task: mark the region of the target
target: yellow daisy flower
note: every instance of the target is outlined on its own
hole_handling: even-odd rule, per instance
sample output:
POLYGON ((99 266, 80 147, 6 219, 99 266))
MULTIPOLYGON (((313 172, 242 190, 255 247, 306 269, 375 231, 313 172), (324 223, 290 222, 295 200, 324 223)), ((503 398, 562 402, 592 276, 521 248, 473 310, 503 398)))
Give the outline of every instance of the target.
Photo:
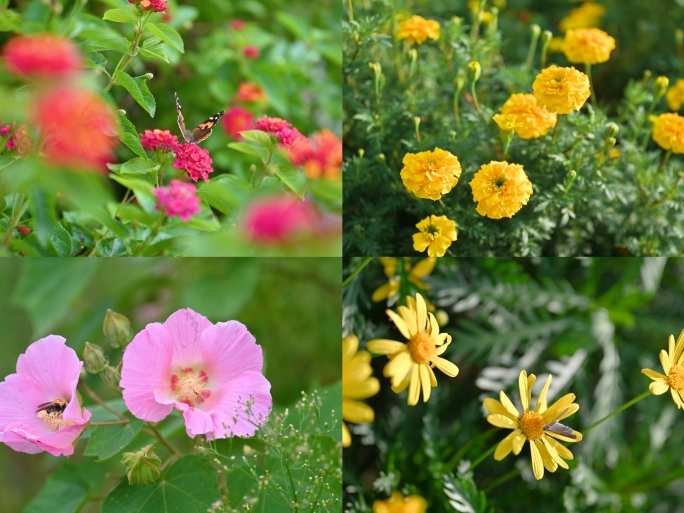
POLYGON ((653 122, 654 124, 652 137, 654 141, 664 149, 669 150, 676 154, 680 154, 684 153, 684 117, 674 113, 665 113, 657 116, 653 122))
POLYGON ((675 345, 675 340, 672 334, 669 338, 669 346, 668 351, 661 350, 659 357, 665 374, 664 375, 649 369, 642 369, 642 373, 654 380, 649 387, 652 394, 657 395, 663 395, 669 388, 673 399, 678 408, 684 409, 684 329, 680 334, 675 345))
POLYGON ((438 40, 440 36, 440 26, 438 22, 433 20, 427 20, 418 15, 414 15, 408 20, 400 22, 397 35, 398 39, 403 39, 412 44, 422 45, 427 39, 438 40))
MULTIPOLYGON (((386 300, 398 293, 400 288, 400 279, 397 273, 398 258, 392 257, 380 257, 379 260, 383 266, 384 272, 389 281, 378 288, 373 293, 371 299, 375 302, 386 300)), ((421 279, 429 274, 434 270, 437 260, 436 256, 420 260, 414 267, 411 264, 410 258, 404 258, 404 269, 408 274, 408 280, 422 290, 428 290, 432 287, 421 279)))
POLYGON ((490 425, 515 430, 500 442, 493 456, 498 461, 502 460, 512 451, 516 456, 520 453, 526 440, 530 442, 531 455, 533 471, 537 481, 543 478, 545 468, 550 472, 555 472, 559 466, 567 469, 568 465, 563 459, 572 460, 573 454, 553 438, 568 442, 577 442, 582 440, 582 434, 558 423, 573 414, 579 409, 579 405, 574 403, 575 395, 571 393, 564 396, 554 403, 551 407, 547 406, 546 395, 552 379, 550 374, 537 402, 535 409, 531 409, 531 389, 537 378, 533 374, 528 377, 524 369, 519 376, 519 391, 523 412, 520 413, 504 392, 500 392, 500 402, 490 398, 485 399, 483 405, 491 414, 486 417, 490 425))
POLYGON ((596 64, 606 62, 610 59, 610 53, 616 48, 615 39, 602 30, 595 28, 568 30, 563 43, 563 51, 570 63, 596 64))
POLYGON ((408 191, 413 193, 419 198, 424 198, 437 201, 451 190, 457 183, 462 171, 461 165, 457 157, 445 150, 436 147, 434 151, 425 151, 414 154, 408 153, 404 156, 403 161, 404 166, 400 173, 404 185, 408 191))
POLYGON ((457 240, 457 232, 454 221, 448 219, 445 215, 439 216, 431 215, 419 222, 416 226, 420 231, 412 236, 414 242, 413 246, 415 250, 421 252, 427 250, 429 257, 443 257, 453 241, 457 240))
MULTIPOLYGON (((355 423, 373 422, 374 418, 373 408, 357 400, 364 399, 374 396, 380 390, 380 384, 377 378, 371 377, 372 371, 370 354, 365 351, 358 351, 359 341, 356 336, 351 335, 342 339, 342 394, 343 398, 342 409, 342 417, 344 421, 355 423)), ((343 421, 343 447, 349 447, 351 443, 351 434, 343 421)))
POLYGON ((427 502, 423 497, 416 495, 412 495, 405 498, 403 496, 400 492, 396 491, 392 493, 391 497, 383 501, 375 500, 373 506, 373 513, 424 513, 427 508, 427 502))
POLYGON ((533 190, 532 185, 524 171, 523 166, 518 164, 510 164, 505 161, 494 161, 484 165, 475 174, 470 184, 473 194, 473 200, 478 203, 476 210, 479 214, 493 219, 510 218, 518 212, 528 202, 533 190))
POLYGON ((670 110, 675 111, 675 112, 680 110, 682 105, 684 102, 684 79, 678 79, 673 86, 669 88, 666 94, 666 100, 670 110))
POLYGON ((398 314, 388 309, 386 312, 404 337, 409 341, 405 343, 386 339, 376 339, 368 342, 367 349, 373 353, 387 355, 390 360, 383 370, 383 374, 391 379, 392 390, 397 394, 408 388, 408 405, 413 406, 417 404, 422 390, 424 403, 428 401, 432 388, 437 386, 436 377, 432 369, 436 367, 450 377, 455 377, 460 372, 456 365, 440 357, 451 342, 451 335, 444 333, 440 333, 437 321, 432 313, 428 313, 425 301, 421 295, 417 294, 415 300, 412 296, 406 298, 408 306, 398 306, 398 314))
POLYGON ((539 72, 533 83, 533 92, 538 104, 549 112, 561 114, 568 114, 573 110, 579 111, 591 94, 588 76, 573 67, 560 67, 553 65, 539 72))

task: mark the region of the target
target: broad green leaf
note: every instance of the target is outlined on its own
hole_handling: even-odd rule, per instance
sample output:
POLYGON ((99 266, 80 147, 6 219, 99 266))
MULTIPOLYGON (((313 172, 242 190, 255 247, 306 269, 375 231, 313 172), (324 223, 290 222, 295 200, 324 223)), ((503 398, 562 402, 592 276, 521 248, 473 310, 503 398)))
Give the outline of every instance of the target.
POLYGON ((276 175, 281 181, 301 198, 304 200, 306 179, 303 173, 289 161, 284 160, 276 164, 272 164, 270 167, 274 170, 276 175))
POLYGON ((118 173, 124 175, 129 174, 145 174, 158 171, 160 166, 155 164, 152 160, 146 158, 140 158, 135 158, 123 163, 118 173))
POLYGON ((260 130, 249 130, 240 132, 240 134, 245 140, 252 141, 268 148, 273 147, 274 143, 270 136, 267 133, 260 130))
POLYGON ((208 219, 202 219, 195 216, 185 223, 187 227, 193 228, 199 231, 208 232, 214 232, 220 229, 221 225, 215 217, 208 219))
POLYGON ((91 68, 105 70, 107 62, 106 58, 101 54, 97 52, 89 52, 84 55, 85 61, 84 63, 86 67, 91 68))
POLYGON ((233 149, 242 153, 258 157, 265 162, 268 157, 268 150, 261 145, 250 142, 233 142, 228 145, 229 148, 233 149))
POLYGON ((124 8, 110 9, 104 13, 103 20, 106 20, 119 23, 129 23, 134 25, 137 23, 138 19, 137 11, 132 7, 130 8, 124 8))
POLYGON ((29 257, 37 257, 44 256, 39 248, 39 244, 38 240, 34 236, 33 240, 33 244, 31 244, 31 241, 24 239, 18 239, 14 238, 10 240, 10 245, 13 250, 23 253, 24 256, 29 257))
MULTIPOLYGON (((115 455, 127 446, 135 437, 139 433, 144 421, 138 419, 132 419, 128 424, 109 426, 102 426, 94 428, 84 452, 84 456, 98 456, 99 461, 105 460, 115 455)), ((106 256, 124 256, 122 255, 103 255, 106 256)))
POLYGON ((121 127, 121 134, 119 135, 119 139, 136 154, 147 159, 147 155, 141 144, 140 137, 134 125, 123 115, 119 113, 119 119, 121 127))
POLYGON ((83 50, 87 53, 108 50, 114 50, 127 55, 130 50, 130 43, 125 37, 108 27, 106 26, 88 26, 80 31, 76 37, 83 41, 82 46, 83 50))
POLYGON ((133 191, 139 204, 146 212, 151 213, 155 212, 155 207, 157 203, 157 198, 151 192, 153 185, 146 181, 139 178, 134 178, 127 176, 121 176, 110 173, 109 177, 133 191))
POLYGON ((21 16, 15 12, 11 10, 4 10, 0 19, 0 32, 14 32, 21 33, 24 22, 21 16))
POLYGON ((54 256, 61 257, 67 257, 71 256, 72 242, 70 234, 60 223, 55 221, 53 222, 51 231, 48 240, 47 248, 48 252, 54 256))
POLYGON ((147 23, 145 28, 180 52, 184 54, 184 45, 181 36, 171 27, 163 23, 147 23))
POLYGON ((162 60, 168 63, 168 56, 166 50, 166 44, 162 42, 160 38, 156 37, 152 37, 144 41, 140 50, 140 53, 145 56, 153 58, 162 60))
POLYGON ((156 109, 155 100, 144 83, 144 79, 137 80, 122 70, 116 70, 114 75, 120 85, 124 87, 143 108, 153 117, 156 109), (141 89, 141 82, 145 87, 141 89))
POLYGON ((60 467, 49 477, 41 490, 22 511, 22 513, 75 513, 79 511, 85 502, 89 491, 89 487, 76 464, 65 464, 60 467))
POLYGON ((153 118, 156 111, 156 101, 154 97, 148 87, 146 79, 142 77, 134 77, 133 79, 137 84, 141 91, 144 99, 147 104, 151 110, 150 114, 153 118))
POLYGON ((190 455, 182 458, 172 464, 167 473, 156 483, 146 486, 129 485, 126 479, 122 479, 105 500, 102 506, 102 513, 206 513, 213 503, 220 499, 220 494, 216 470, 204 457, 190 455))
POLYGON ((231 209, 238 208, 247 202, 250 197, 251 189, 250 185, 246 180, 230 175, 222 175, 206 183, 202 183, 199 188, 197 194, 207 203, 212 207, 227 215, 231 215, 231 209))
POLYGON ((159 216, 157 216, 146 212, 136 205, 125 205, 120 208, 118 216, 122 221, 127 222, 134 221, 147 226, 150 226, 156 222, 159 216))
POLYGON ((101 224, 109 229, 114 234, 123 239, 127 238, 129 235, 127 227, 112 217, 112 215, 101 207, 91 207, 89 206, 85 208, 89 214, 101 224))
POLYGON ((96 248, 98 255, 105 257, 118 257, 129 256, 128 250, 122 240, 117 237, 111 237, 97 241, 96 248))
POLYGON ((334 180, 324 179, 318 179, 313 183, 309 189, 309 192, 316 197, 332 202, 339 203, 342 201, 342 183, 341 179, 334 180))
POLYGON ((38 187, 32 187, 29 192, 30 204, 30 210, 33 215, 33 229, 41 245, 45 247, 49 239, 53 232, 53 226, 57 221, 55 207, 55 196, 48 194, 42 189, 38 187))
POLYGON ((37 260, 23 260, 18 282, 12 294, 12 304, 24 308, 27 312, 34 328, 34 336, 41 336, 46 334, 61 321, 64 316, 71 310, 72 305, 80 296, 90 281, 98 267, 99 259, 66 259, 60 263, 60 272, 55 272, 54 262, 49 259, 39 259, 37 260))

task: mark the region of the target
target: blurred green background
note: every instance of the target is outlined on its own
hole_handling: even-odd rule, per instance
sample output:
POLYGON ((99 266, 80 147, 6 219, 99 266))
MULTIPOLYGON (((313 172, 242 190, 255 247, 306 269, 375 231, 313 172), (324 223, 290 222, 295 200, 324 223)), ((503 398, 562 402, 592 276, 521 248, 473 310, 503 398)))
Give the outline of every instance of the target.
MULTIPOLYGON (((32 342, 48 334, 61 334, 80 356, 86 341, 102 345, 111 362, 119 363, 122 353, 103 342, 102 322, 108 307, 128 316, 136 333, 151 322, 162 322, 177 309, 189 307, 217 322, 235 319, 245 324, 265 352, 265 376, 271 381, 275 408, 289 406, 300 397, 300 393, 335 383, 340 379, 339 327, 341 323, 340 260, 331 258, 218 259, 214 258, 69 260, 52 258, 31 260, 5 259, 0 266, 0 324, 4 332, 0 349, 0 378, 15 372, 17 358, 32 342)), ((65 460, 44 453, 36 455, 21 454, 0 443, 0 512, 7 513, 19 512, 43 485, 47 474, 65 460)), ((106 473, 114 479, 121 475, 120 455, 100 464, 81 456, 86 442, 80 442, 72 459, 92 483, 100 483, 106 473)), ((87 383, 108 401, 116 397, 97 376, 89 375, 87 383)), ((191 445, 182 428, 171 437, 172 443, 191 445)), ((82 511, 99 511, 99 505, 93 504, 82 511)), ((132 447, 142 444, 143 435, 132 441, 132 447)), ((84 402, 92 407, 93 401, 86 396, 84 402)))

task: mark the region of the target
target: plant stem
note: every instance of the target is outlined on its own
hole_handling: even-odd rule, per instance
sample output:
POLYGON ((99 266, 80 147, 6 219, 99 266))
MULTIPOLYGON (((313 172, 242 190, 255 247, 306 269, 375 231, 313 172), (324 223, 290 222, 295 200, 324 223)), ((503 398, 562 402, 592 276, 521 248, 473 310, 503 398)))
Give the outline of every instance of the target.
POLYGON ((534 58, 536 51, 536 49, 540 35, 540 31, 536 31, 538 32, 533 32, 532 37, 530 44, 526 61, 526 68, 528 72, 532 69, 534 58))
POLYGON ((124 419, 126 420, 108 422, 92 423, 91 421, 90 426, 93 427, 107 426, 128 424, 130 422, 128 419, 124 419))
POLYGON ((597 102, 595 90, 594 86, 591 72, 592 66, 591 64, 586 64, 585 66, 585 70, 587 75, 589 79, 590 87, 590 96, 592 105, 596 107, 597 106, 597 102))
POLYGON ((182 456, 180 452, 168 442, 158 430, 150 422, 146 423, 147 427, 151 430, 155 438, 165 446, 170 452, 178 457, 182 456))
POLYGON ((352 0, 348 0, 349 19, 350 23, 354 21, 353 8, 352 4, 352 0))
POLYGON ((476 81, 472 80, 474 81, 471 81, 471 95, 473 99, 475 109, 480 114, 481 110, 478 102, 476 90, 476 81))
POLYGON ((353 280, 355 276, 359 274, 361 270, 367 266, 373 259, 375 257, 366 257, 358 267, 344 280, 342 285, 343 287, 353 280))
POLYGON ((624 410, 651 394, 650 389, 642 394, 621 406, 608 415, 593 424, 589 427, 587 429, 583 430, 583 434, 585 434, 593 429, 611 417, 624 410))
POLYGON ((484 487, 482 491, 486 493, 515 477, 521 473, 521 469, 515 469, 500 477, 491 482, 488 486, 484 487))
POLYGON ((22 216, 28 207, 28 202, 24 203, 24 193, 15 193, 13 205, 13 210, 11 222, 9 223, 8 228, 3 240, 3 244, 7 247, 9 247, 10 240, 12 239, 14 229, 17 225, 22 216))
POLYGON ((553 146, 553 144, 555 140, 558 127, 560 125, 562 118, 562 114, 558 114, 557 118, 557 122, 554 127, 554 129, 552 135, 552 139, 551 143, 553 146))
POLYGON ((684 177, 684 173, 680 172, 678 178, 668 192, 666 196, 656 202, 653 203, 649 206, 655 207, 660 205, 672 198, 680 182, 684 177))
POLYGON ((485 459, 490 455, 495 452, 496 449, 498 445, 498 443, 497 443, 488 450, 472 463, 471 464, 468 470, 472 470, 476 467, 485 459))
POLYGON ((262 161, 264 165, 264 169, 258 182, 257 186, 261 186, 262 183, 266 175, 268 167, 272 158, 273 153, 273 149, 269 149, 269 153, 268 157, 266 161, 262 161))
POLYGON ((669 160, 671 156, 672 152, 671 148, 670 150, 668 150, 663 159, 655 174, 652 182, 650 183, 655 183, 656 180, 662 170, 669 160))
POLYGON ((477 13, 475 13, 475 17, 471 31, 470 37, 473 42, 477 39, 479 29, 483 10, 486 0, 480 0, 478 7, 477 13))
POLYGON ((114 78, 115 71, 119 70, 123 71, 137 53, 138 46, 146 24, 152 13, 151 11, 144 14, 140 19, 140 23, 135 27, 134 32, 136 36, 129 54, 120 62, 112 73, 109 81, 104 90, 109 91, 114 86, 115 76, 114 78))
POLYGON ((112 408, 107 404, 91 389, 83 382, 80 382, 79 385, 86 393, 88 395, 95 401, 102 406, 111 413, 118 417, 122 420, 129 421, 123 415, 112 408))

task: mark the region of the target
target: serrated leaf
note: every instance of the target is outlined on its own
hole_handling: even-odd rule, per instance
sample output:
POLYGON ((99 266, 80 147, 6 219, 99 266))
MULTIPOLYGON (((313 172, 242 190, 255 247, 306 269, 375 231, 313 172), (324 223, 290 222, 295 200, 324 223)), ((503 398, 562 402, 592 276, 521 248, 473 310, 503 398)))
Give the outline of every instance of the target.
POLYGON ((156 37, 152 37, 144 41, 142 46, 140 49, 140 53, 145 56, 153 58, 162 60, 168 63, 168 58, 166 50, 166 44, 162 42, 160 38, 156 37))
POLYGON ((110 237, 98 241, 96 245, 96 250, 99 256, 108 257, 118 257, 129 256, 129 253, 123 241, 117 237, 110 237))
POLYGON ((305 193, 305 188, 306 180, 304 174, 289 161, 283 161, 276 164, 272 164, 270 167, 274 170, 277 177, 289 188, 302 199, 304 199, 305 193))
MULTIPOLYGON (((132 419, 128 424, 109 426, 102 426, 94 428, 84 452, 84 456, 97 456, 100 461, 105 460, 115 455, 123 449, 137 436, 144 422, 139 419, 132 419)), ((104 245, 110 249, 115 249, 116 246, 123 247, 123 245, 119 239, 106 239, 100 242, 115 240, 120 242, 116 243, 108 243, 104 245)), ((125 251, 124 254, 105 254, 102 256, 126 256, 125 251)), ((109 251, 112 253, 119 253, 116 251, 109 251)))
POLYGON ((258 130, 249 130, 245 131, 239 132, 242 137, 246 140, 254 142, 263 146, 267 148, 274 146, 274 143, 270 136, 265 132, 258 130))
POLYGON ((200 197, 212 207, 227 215, 231 215, 234 208, 239 208, 249 200, 251 191, 251 186, 246 180, 230 175, 223 175, 201 184, 197 192, 200 197))
POLYGON ((152 184, 139 178, 134 178, 127 176, 122 176, 111 174, 109 177, 133 191, 139 204, 146 212, 151 213, 155 212, 155 207, 157 203, 157 198, 151 192, 152 184))
POLYGON ((116 70, 114 75, 120 85, 124 87, 141 106, 153 117, 156 109, 156 104, 154 99, 146 85, 144 79, 135 79, 125 72, 121 70, 116 70))
POLYGON ((21 16, 17 13, 11 10, 4 10, 0 19, 0 32, 15 32, 19 33, 22 32, 22 28, 24 21, 21 16))
POLYGON ((130 50, 130 43, 125 37, 105 25, 103 26, 89 26, 80 31, 76 37, 83 41, 82 48, 85 53, 102 51, 107 50, 114 50, 127 55, 130 50))
POLYGON ((242 153, 258 157, 264 161, 268 158, 268 150, 261 145, 257 145, 251 142, 236 142, 228 144, 228 147, 242 153))
POLYGON ((48 239, 48 251, 59 257, 67 257, 71 256, 72 241, 71 236, 67 230, 58 222, 54 222, 51 232, 48 239))
POLYGON ((52 513, 74 513, 80 510, 88 495, 89 487, 77 466, 73 464, 65 464, 57 469, 47 480, 42 489, 22 511, 22 513, 44 513, 48 511, 52 513))
POLYGON ((129 160, 121 165, 120 170, 119 168, 118 173, 123 175, 128 174, 136 175, 134 174, 145 174, 155 172, 159 170, 160 166, 147 158, 138 157, 129 160))
POLYGON ((131 485, 123 478, 105 500, 102 506, 102 513, 170 513, 174 512, 193 513, 206 513, 213 503, 220 499, 220 494, 216 470, 204 457, 190 455, 177 460, 169 469, 165 476, 155 483, 144 487, 131 485))
POLYGON ((118 216, 122 221, 127 222, 134 221, 147 226, 150 226, 157 221, 158 217, 152 214, 146 212, 136 205, 132 205, 123 205, 119 210, 118 216))
POLYGON ((171 27, 163 23, 147 23, 145 28, 180 52, 184 54, 184 45, 181 36, 171 27))
POLYGON ((119 119, 122 131, 119 138, 128 148, 141 157, 147 158, 147 155, 141 144, 140 137, 134 125, 123 115, 119 113, 119 119))
POLYGON ((84 55, 84 62, 85 66, 89 68, 105 70, 107 62, 106 58, 101 54, 97 52, 89 52, 84 55))
POLYGON ((102 19, 114 22, 121 23, 129 23, 134 25, 138 23, 138 18, 137 11, 134 10, 134 8, 118 8, 116 9, 111 9, 105 12, 102 19))

